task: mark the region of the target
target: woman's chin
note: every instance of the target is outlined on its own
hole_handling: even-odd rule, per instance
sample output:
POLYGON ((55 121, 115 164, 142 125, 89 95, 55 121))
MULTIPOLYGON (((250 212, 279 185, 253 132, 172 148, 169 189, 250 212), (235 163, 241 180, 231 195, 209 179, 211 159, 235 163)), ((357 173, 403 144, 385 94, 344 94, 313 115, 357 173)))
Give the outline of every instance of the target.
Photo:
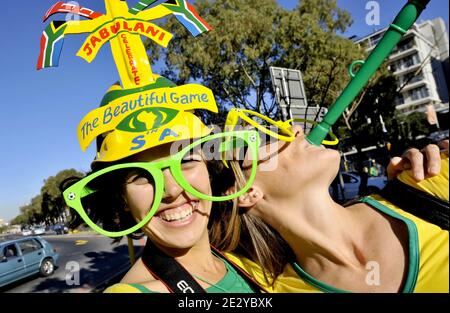
POLYGON ((328 188, 336 177, 338 175, 340 167, 341 157, 340 153, 337 150, 329 149, 322 150, 322 154, 318 157, 317 161, 323 165, 320 170, 317 174, 320 178, 323 184, 323 186, 328 188))

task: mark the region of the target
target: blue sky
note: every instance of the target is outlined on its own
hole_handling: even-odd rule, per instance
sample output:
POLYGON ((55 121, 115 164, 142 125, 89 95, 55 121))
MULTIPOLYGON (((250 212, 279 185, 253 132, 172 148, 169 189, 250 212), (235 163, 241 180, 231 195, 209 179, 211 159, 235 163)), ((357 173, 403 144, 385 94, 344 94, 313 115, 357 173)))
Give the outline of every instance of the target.
MULTIPOLYGON (((76 55, 86 35, 66 35, 59 67, 35 71, 36 63, 39 50, 39 39, 46 24, 42 23, 42 16, 57 0, 27 0, 19 7, 16 1, 8 1, 3 4, 4 11, 2 18, 3 29, 0 53, 0 88, 2 97, 0 119, 1 152, 0 161, 0 218, 8 220, 19 214, 19 207, 29 202, 32 197, 38 195, 45 179, 63 169, 74 168, 80 171, 87 171, 95 153, 92 147, 85 152, 80 151, 75 132, 78 123, 86 113, 97 107, 103 95, 108 88, 118 77, 108 44, 104 46, 94 61, 90 65, 76 55)), ((366 25, 365 16, 367 12, 365 0, 338 0, 339 6, 349 11, 355 22, 345 35, 363 36, 372 32, 375 27, 366 25)), ((389 24, 406 1, 380 0, 380 28, 389 24)), ((430 19, 440 16, 445 20, 448 30, 448 0, 432 0, 419 19, 430 19)), ((104 5, 102 0, 78 0, 79 4, 104 13, 104 5)), ((277 0, 281 5, 288 9, 294 8, 299 0, 277 0)), ((129 0, 129 4, 137 2, 129 0)))

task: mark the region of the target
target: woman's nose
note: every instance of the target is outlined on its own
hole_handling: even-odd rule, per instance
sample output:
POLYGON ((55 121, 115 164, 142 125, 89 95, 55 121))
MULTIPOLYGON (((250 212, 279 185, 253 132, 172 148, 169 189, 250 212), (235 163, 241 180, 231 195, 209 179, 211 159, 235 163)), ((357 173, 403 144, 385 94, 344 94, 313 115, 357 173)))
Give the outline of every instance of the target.
POLYGON ((164 188, 163 199, 176 199, 183 192, 183 188, 179 185, 173 177, 170 171, 170 169, 166 169, 163 171, 164 179, 164 188))
POLYGON ((297 125, 293 125, 292 128, 292 132, 293 132, 295 137, 302 136, 304 135, 304 132, 302 127, 297 125))

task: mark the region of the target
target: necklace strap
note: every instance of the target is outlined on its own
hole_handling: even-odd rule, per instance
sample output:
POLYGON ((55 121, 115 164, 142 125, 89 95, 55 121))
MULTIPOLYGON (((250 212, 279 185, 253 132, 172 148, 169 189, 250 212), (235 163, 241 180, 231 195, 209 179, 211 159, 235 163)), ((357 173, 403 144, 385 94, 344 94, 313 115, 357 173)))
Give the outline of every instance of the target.
POLYGON ((181 264, 174 259, 174 258, 167 255, 159 249, 148 239, 142 255, 142 261, 149 272, 166 286, 171 293, 204 293, 206 292, 200 285, 181 264))

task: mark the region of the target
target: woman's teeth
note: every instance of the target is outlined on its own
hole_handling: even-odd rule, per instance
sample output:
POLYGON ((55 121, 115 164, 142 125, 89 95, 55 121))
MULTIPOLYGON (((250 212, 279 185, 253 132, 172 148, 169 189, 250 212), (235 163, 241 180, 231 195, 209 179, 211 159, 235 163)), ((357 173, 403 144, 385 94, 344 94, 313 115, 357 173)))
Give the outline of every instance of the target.
POLYGON ((189 203, 191 204, 184 209, 185 210, 170 213, 166 211, 161 212, 159 215, 163 220, 169 222, 176 221, 180 221, 187 218, 192 215, 194 207, 196 207, 196 204, 189 203))

